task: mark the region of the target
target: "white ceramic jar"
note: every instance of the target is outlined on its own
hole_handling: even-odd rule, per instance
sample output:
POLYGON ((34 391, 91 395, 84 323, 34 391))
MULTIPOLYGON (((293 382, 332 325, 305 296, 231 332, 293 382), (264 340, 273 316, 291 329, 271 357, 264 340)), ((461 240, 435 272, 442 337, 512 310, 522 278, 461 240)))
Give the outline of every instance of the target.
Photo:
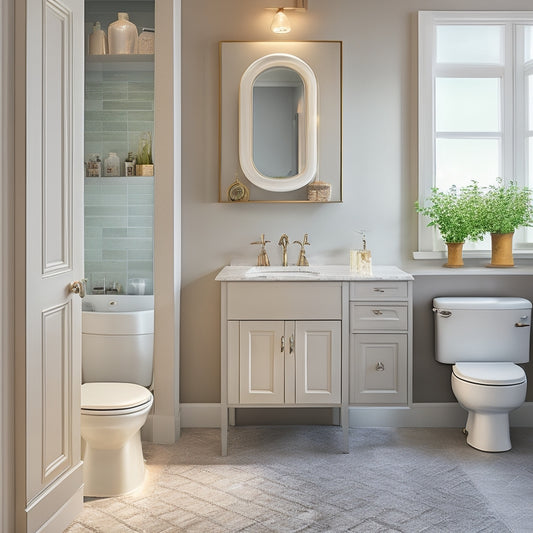
POLYGON ((107 38, 105 32, 101 28, 100 22, 96 22, 93 27, 92 32, 89 37, 89 55, 103 55, 107 54, 107 38))
POLYGON ((129 17, 127 13, 121 12, 118 15, 118 20, 110 24, 108 28, 108 34, 109 54, 136 54, 138 46, 138 36, 137 27, 129 21, 129 17))
POLYGON ((155 44, 155 34, 154 29, 150 28, 144 28, 138 39, 138 54, 154 54, 155 44))

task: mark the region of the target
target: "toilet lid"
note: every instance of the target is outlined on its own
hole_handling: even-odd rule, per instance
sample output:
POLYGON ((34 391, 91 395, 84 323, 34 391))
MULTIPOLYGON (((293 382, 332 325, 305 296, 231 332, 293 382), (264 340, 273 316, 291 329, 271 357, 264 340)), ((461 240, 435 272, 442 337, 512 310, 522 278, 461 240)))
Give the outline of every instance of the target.
POLYGON ((81 386, 81 408, 84 409, 105 411, 107 410, 128 409, 140 406, 151 401, 152 395, 149 390, 142 386, 130 383, 104 382, 99 382, 95 383, 86 383, 81 386))
POLYGON ((525 371, 515 363, 497 362, 495 363, 456 363, 453 367, 453 373, 460 379, 473 383, 484 385, 513 385, 523 383, 526 379, 525 371))

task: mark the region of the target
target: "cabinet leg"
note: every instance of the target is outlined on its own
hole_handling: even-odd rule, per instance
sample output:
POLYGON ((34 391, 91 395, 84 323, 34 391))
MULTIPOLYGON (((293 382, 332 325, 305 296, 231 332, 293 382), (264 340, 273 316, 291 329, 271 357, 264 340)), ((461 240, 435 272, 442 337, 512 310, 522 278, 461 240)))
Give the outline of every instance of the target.
POLYGON ((221 409, 221 456, 227 456, 228 442, 228 408, 224 406, 221 409))
POLYGON ((341 406, 340 411, 342 431, 343 431, 342 444, 342 453, 349 453, 349 411, 348 406, 341 406))

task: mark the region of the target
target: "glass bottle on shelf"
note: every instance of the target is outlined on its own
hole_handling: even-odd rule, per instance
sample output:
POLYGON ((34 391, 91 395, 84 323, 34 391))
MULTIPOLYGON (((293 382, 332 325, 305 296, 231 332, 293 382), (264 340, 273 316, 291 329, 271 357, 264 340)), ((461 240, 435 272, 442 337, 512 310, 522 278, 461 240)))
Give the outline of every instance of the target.
POLYGON ((115 152, 110 152, 108 156, 104 161, 104 172, 105 176, 110 177, 118 177, 120 172, 120 160, 118 156, 115 152))

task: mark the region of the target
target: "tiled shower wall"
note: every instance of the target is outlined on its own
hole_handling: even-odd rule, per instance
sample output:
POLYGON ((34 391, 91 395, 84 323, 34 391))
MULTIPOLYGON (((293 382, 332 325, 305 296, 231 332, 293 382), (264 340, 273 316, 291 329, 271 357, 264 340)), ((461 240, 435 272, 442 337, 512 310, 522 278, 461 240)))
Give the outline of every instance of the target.
MULTIPOLYGON (((105 278, 107 288, 114 283, 120 284, 122 293, 128 293, 129 279, 138 278, 145 280, 145 294, 153 294, 153 177, 103 178, 85 178, 85 276, 88 280, 88 287, 91 292, 95 281, 105 278)), ((87 63, 85 86, 85 161, 92 154, 99 154, 103 163, 109 152, 117 152, 121 162, 121 174, 124 174, 123 163, 129 151, 136 153, 140 136, 145 131, 153 132, 154 116, 154 85, 153 62, 130 63, 100 62, 96 59, 87 63)))
POLYGON ((124 175, 123 163, 127 156, 129 151, 136 153, 138 149, 138 142, 142 133, 148 131, 153 133, 154 113, 154 75, 153 70, 121 70, 113 67, 114 63, 105 63, 105 67, 113 70, 86 70, 85 86, 85 162, 91 154, 98 154, 103 162, 110 152, 116 152, 121 160, 121 175, 124 175))
POLYGON ((91 292, 95 280, 105 278, 107 288, 115 281, 121 285, 123 294, 128 292, 128 280, 135 278, 144 279, 146 284, 145 294, 153 294, 153 177, 107 178, 85 178, 85 273, 88 280, 88 287, 91 292))

